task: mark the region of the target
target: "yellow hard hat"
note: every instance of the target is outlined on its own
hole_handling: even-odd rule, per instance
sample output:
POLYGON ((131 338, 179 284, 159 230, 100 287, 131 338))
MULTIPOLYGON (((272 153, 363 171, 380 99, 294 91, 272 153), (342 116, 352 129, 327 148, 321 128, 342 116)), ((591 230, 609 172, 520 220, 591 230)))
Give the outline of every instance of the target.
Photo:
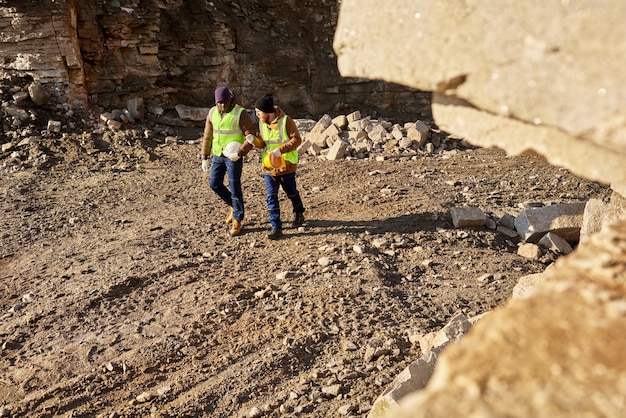
POLYGON ((267 152, 263 158, 263 165, 270 169, 276 169, 280 170, 284 169, 286 165, 285 160, 283 156, 277 156, 270 152, 267 152))

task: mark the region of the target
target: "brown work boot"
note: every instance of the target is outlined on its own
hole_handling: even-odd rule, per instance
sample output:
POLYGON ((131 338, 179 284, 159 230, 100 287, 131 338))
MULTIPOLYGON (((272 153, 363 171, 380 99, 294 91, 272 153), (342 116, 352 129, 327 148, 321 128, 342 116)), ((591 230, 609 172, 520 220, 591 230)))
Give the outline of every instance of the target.
POLYGON ((233 219, 233 216, 234 210, 231 206, 229 214, 225 221, 226 224, 232 223, 233 219))
POLYGON ((238 221, 240 220, 233 219, 232 222, 232 226, 230 231, 230 235, 232 236, 236 236, 240 234, 242 229, 243 223, 243 221, 238 221))

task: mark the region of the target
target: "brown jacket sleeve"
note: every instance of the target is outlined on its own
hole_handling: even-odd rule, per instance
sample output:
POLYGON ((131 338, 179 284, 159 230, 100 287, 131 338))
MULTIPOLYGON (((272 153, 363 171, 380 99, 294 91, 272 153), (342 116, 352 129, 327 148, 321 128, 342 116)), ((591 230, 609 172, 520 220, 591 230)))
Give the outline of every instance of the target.
POLYGON ((244 136, 251 134, 256 135, 256 129, 247 111, 244 109, 240 116, 240 127, 244 136))
MULTIPOLYGON (((248 113, 245 109, 240 116, 239 125, 245 138, 249 134, 256 135, 256 130, 248 113)), ((240 146, 239 153, 240 156, 246 155, 254 146, 246 141, 240 146)))
POLYGON ((202 143, 200 152, 202 159, 206 159, 210 156, 213 136, 213 129, 211 121, 211 112, 210 110, 205 121, 205 126, 203 134, 202 143))

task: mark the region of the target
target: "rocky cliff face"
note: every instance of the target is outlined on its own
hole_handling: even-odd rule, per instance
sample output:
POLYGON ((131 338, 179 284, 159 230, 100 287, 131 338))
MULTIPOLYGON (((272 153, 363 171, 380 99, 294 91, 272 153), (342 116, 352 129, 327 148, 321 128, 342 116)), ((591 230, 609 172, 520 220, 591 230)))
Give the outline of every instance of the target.
POLYGON ((29 1, 0 1, 0 74, 1 78, 27 77, 42 83, 57 97, 59 102, 71 101, 86 102, 86 97, 82 67, 82 62, 77 38, 75 34, 77 21, 75 2, 51 2, 33 0, 29 1))
POLYGON ((175 105, 206 106, 212 103, 212 92, 216 86, 226 84, 235 90, 242 104, 250 107, 262 93, 273 91, 280 103, 288 112, 302 116, 314 116, 329 112, 345 112, 357 109, 371 114, 409 120, 430 119, 430 94, 397 84, 356 78, 343 78, 338 71, 332 45, 338 14, 338 0, 302 1, 284 0, 268 3, 245 0, 237 2, 194 0, 106 0, 10 1, 0 1, 1 54, 0 71, 4 77, 29 77, 50 89, 59 102, 70 101, 74 107, 89 104, 108 108, 121 107, 129 99, 139 97, 156 103, 163 108, 172 109, 175 105))

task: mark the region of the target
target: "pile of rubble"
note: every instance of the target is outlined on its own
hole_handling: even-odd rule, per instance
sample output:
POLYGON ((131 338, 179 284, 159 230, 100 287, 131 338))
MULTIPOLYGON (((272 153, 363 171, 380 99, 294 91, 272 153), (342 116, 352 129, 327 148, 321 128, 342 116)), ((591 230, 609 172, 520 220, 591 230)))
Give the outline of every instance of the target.
MULTIPOLYGON (((362 116, 358 110, 346 115, 331 116, 325 113, 319 120, 293 118, 303 138, 303 142, 299 149, 300 154, 307 153, 330 160, 377 158, 384 159, 386 155, 414 156, 420 154, 436 154, 446 150, 461 148, 470 148, 471 146, 460 138, 449 137, 446 133, 435 128, 430 128, 424 121, 409 122, 402 124, 391 122, 386 120, 374 119, 370 116, 362 116)), ((176 110, 180 119, 190 121, 203 122, 210 108, 200 108, 181 105, 177 105, 176 110)), ((248 110, 253 121, 257 120, 253 110, 248 110)))
POLYGON ((539 259, 542 254, 542 248, 560 255, 566 255, 573 251, 573 245, 577 244, 581 239, 597 231, 598 219, 601 215, 596 211, 585 212, 587 202, 579 202, 561 203, 545 205, 541 202, 528 202, 518 204, 524 210, 516 216, 506 212, 498 219, 489 218, 480 207, 453 207, 450 211, 450 215, 455 228, 479 228, 484 227, 498 232, 510 238, 518 238, 522 241, 518 248, 518 254, 529 259, 539 259))
MULTIPOLYGON (((56 105, 50 103, 50 96, 43 87, 34 82, 20 82, 13 85, 1 84, 2 105, 0 112, 3 133, 0 137, 0 169, 14 171, 41 166, 33 160, 31 153, 35 147, 37 157, 51 152, 45 141, 68 139, 72 133, 90 137, 82 141, 112 142, 111 132, 123 136, 125 131, 139 132, 146 139, 165 144, 185 139, 177 135, 176 128, 193 128, 197 140, 201 135, 204 120, 209 108, 197 108, 181 105, 175 107, 178 117, 167 116, 162 107, 152 100, 145 104, 142 98, 128 99, 126 108, 96 113, 85 111, 81 115, 68 104, 56 105)), ((420 120, 403 124, 362 116, 358 110, 349 114, 332 117, 326 113, 317 121, 310 119, 294 119, 303 137, 300 153, 330 160, 351 159, 384 159, 392 156, 415 157, 425 154, 437 154, 447 150, 469 148, 469 144, 459 138, 453 138, 420 120)), ((253 110, 248 110, 252 118, 256 120, 253 110)), ((109 151, 111 147, 103 147, 109 151)))
POLYGON ((333 118, 326 113, 318 122, 311 120, 296 120, 299 129, 303 135, 303 143, 300 148, 300 152, 307 152, 315 156, 321 156, 329 160, 337 160, 345 158, 361 159, 374 157, 384 159, 386 155, 416 155, 420 153, 435 154, 447 149, 452 149, 460 147, 470 147, 465 141, 448 137, 444 132, 430 128, 422 121, 410 122, 402 125, 384 120, 376 120, 368 116, 362 117, 358 110, 347 115, 340 115, 333 118))

